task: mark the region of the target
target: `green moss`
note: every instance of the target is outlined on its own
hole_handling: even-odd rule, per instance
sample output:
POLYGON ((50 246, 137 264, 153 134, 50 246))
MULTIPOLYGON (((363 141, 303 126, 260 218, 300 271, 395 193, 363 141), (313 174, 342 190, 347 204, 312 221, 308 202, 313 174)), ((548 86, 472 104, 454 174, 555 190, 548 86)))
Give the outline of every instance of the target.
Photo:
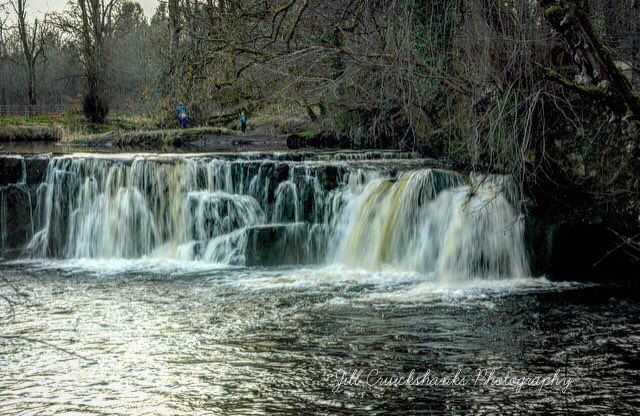
POLYGON ((308 130, 304 131, 301 131, 294 134, 296 134, 301 137, 307 139, 314 138, 317 134, 317 132, 308 130))
POLYGON ((544 11, 544 15, 547 17, 549 17, 551 15, 561 11, 561 7, 558 5, 554 5, 549 7, 544 11))

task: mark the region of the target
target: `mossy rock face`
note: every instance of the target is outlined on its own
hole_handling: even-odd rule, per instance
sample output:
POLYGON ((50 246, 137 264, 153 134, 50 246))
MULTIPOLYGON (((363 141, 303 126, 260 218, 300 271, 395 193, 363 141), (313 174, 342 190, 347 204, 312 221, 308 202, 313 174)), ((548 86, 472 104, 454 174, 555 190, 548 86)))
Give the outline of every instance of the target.
POLYGON ((349 147, 349 144, 342 140, 333 132, 323 132, 301 131, 287 135, 286 139, 288 148, 293 150, 306 147, 319 148, 332 148, 349 147))
POLYGON ((3 185, 17 183, 19 182, 22 176, 22 165, 23 161, 21 157, 5 156, 7 157, 0 157, 0 185, 3 185))
POLYGON ((22 143, 27 142, 55 142, 60 140, 61 136, 60 130, 54 127, 46 126, 0 126, 0 142, 18 142, 22 143))
POLYGON ((7 215, 0 227, 5 224, 7 229, 3 230, 4 236, 1 248, 1 255, 8 258, 13 258, 20 254, 23 248, 29 241, 31 237, 31 219, 29 213, 33 208, 30 204, 32 200, 28 190, 18 185, 10 185, 0 188, 0 199, 6 206, 5 215, 7 215))
POLYGON ((25 159, 26 181, 27 185, 37 185, 43 182, 45 177, 46 171, 48 165, 49 159, 44 157, 27 157, 25 159))
POLYGON ((113 145, 121 147, 127 146, 136 147, 179 147, 184 145, 198 142, 214 136, 227 135, 235 135, 235 132, 225 128, 219 127, 198 127, 187 129, 161 130, 137 131, 122 133, 116 136, 113 140, 113 145))
POLYGON ((281 225, 267 225, 251 227, 247 230, 246 265, 250 267, 261 266, 279 266, 293 264, 297 265, 304 264, 315 264, 318 260, 318 254, 321 250, 320 247, 309 246, 309 225, 302 223, 281 225))

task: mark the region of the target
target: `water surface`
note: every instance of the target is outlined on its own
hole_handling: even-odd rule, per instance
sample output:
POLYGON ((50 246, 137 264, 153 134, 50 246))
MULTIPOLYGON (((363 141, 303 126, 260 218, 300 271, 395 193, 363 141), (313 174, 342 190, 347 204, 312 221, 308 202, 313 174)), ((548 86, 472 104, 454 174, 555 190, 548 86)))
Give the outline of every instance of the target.
POLYGON ((444 284, 427 275, 389 270, 376 272, 330 268, 234 268, 202 263, 153 260, 80 260, 34 261, 3 264, 0 269, 0 369, 0 414, 244 415, 255 414, 526 414, 635 414, 639 406, 638 391, 639 315, 637 287, 552 282, 530 278, 444 284), (573 381, 564 392, 562 386, 524 387, 484 385, 399 387, 385 388, 360 384, 336 387, 340 375, 377 370, 380 376, 408 375, 412 370, 443 376, 460 371, 472 381, 480 369, 495 369, 497 374, 527 376, 559 374, 573 381))

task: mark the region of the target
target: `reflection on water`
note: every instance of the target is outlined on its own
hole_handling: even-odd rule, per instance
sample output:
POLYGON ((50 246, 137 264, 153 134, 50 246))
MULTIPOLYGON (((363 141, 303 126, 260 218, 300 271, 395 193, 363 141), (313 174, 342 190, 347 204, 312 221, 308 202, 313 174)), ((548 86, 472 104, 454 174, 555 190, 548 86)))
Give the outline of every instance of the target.
POLYGON ((194 263, 86 261, 7 263, 0 267, 0 414, 121 414, 125 415, 296 414, 389 414, 442 413, 633 414, 640 404, 637 393, 640 314, 637 288, 552 283, 540 278, 471 282, 446 287, 422 275, 390 271, 370 272, 329 269, 272 269, 222 268, 194 263), (519 375, 551 375, 557 370, 574 381, 565 394, 559 387, 513 389, 508 386, 432 386, 392 388, 345 386, 333 393, 337 372, 376 369, 384 376, 408 374, 412 369, 446 375, 461 369, 469 375, 482 367, 519 375))
POLYGON ((179 147, 168 145, 160 147, 156 145, 117 146, 112 145, 113 138, 104 138, 86 142, 78 141, 43 142, 24 142, 0 143, 0 151, 12 153, 33 154, 43 154, 47 153, 64 154, 79 152, 106 153, 114 154, 126 151, 138 151, 147 150, 155 152, 187 153, 196 152, 227 151, 231 152, 246 151, 270 151, 287 150, 286 141, 282 138, 267 135, 247 136, 210 136, 193 144, 187 143, 179 147))

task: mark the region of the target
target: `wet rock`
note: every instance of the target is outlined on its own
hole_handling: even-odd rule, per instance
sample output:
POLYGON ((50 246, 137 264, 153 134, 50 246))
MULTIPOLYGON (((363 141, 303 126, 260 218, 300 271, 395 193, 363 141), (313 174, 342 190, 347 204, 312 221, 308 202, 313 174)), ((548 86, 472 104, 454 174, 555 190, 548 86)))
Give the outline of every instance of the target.
POLYGON ((318 133, 307 131, 303 131, 290 134, 286 136, 287 147, 293 150, 306 147, 319 148, 348 148, 349 146, 348 140, 339 137, 335 134, 331 132, 322 132, 318 133))
POLYGON ((274 177, 277 182, 281 182, 287 180, 289 177, 289 165, 284 163, 279 163, 275 165, 275 168, 273 173, 274 177))
POLYGON ((14 185, 0 187, 0 229, 0 234, 2 237, 2 252, 4 257, 13 257, 17 256, 29 241, 32 235, 32 200, 28 190, 22 186, 14 185))
POLYGON ((298 265, 309 264, 317 261, 317 249, 309 238, 309 225, 302 223, 267 225, 252 227, 247 230, 246 266, 274 266, 294 264, 298 265))
POLYGON ((12 184, 17 183, 21 180, 23 171, 23 158, 18 156, 0 156, 0 185, 12 184))
POLYGON ((26 168, 26 183, 29 185, 36 185, 42 183, 44 179, 49 160, 48 158, 36 157, 25 158, 26 168))
POLYGON ((532 275, 537 276, 544 275, 555 280, 590 281, 636 278, 640 276, 640 262, 625 252, 625 245, 620 239, 606 224, 571 221, 554 222, 542 218, 528 217, 526 224, 525 240, 531 267, 532 275))
POLYGON ((551 253, 554 230, 554 225, 533 217, 528 217, 525 222, 525 244, 532 274, 538 276, 549 274, 550 270, 550 265, 551 253))
POLYGON ((341 178, 344 172, 344 168, 338 166, 332 165, 327 165, 323 170, 321 177, 323 187, 328 190, 333 190, 338 187, 341 178))
POLYGON ((301 148, 305 146, 305 139, 297 133, 293 133, 286 136, 287 149, 296 150, 301 148))

